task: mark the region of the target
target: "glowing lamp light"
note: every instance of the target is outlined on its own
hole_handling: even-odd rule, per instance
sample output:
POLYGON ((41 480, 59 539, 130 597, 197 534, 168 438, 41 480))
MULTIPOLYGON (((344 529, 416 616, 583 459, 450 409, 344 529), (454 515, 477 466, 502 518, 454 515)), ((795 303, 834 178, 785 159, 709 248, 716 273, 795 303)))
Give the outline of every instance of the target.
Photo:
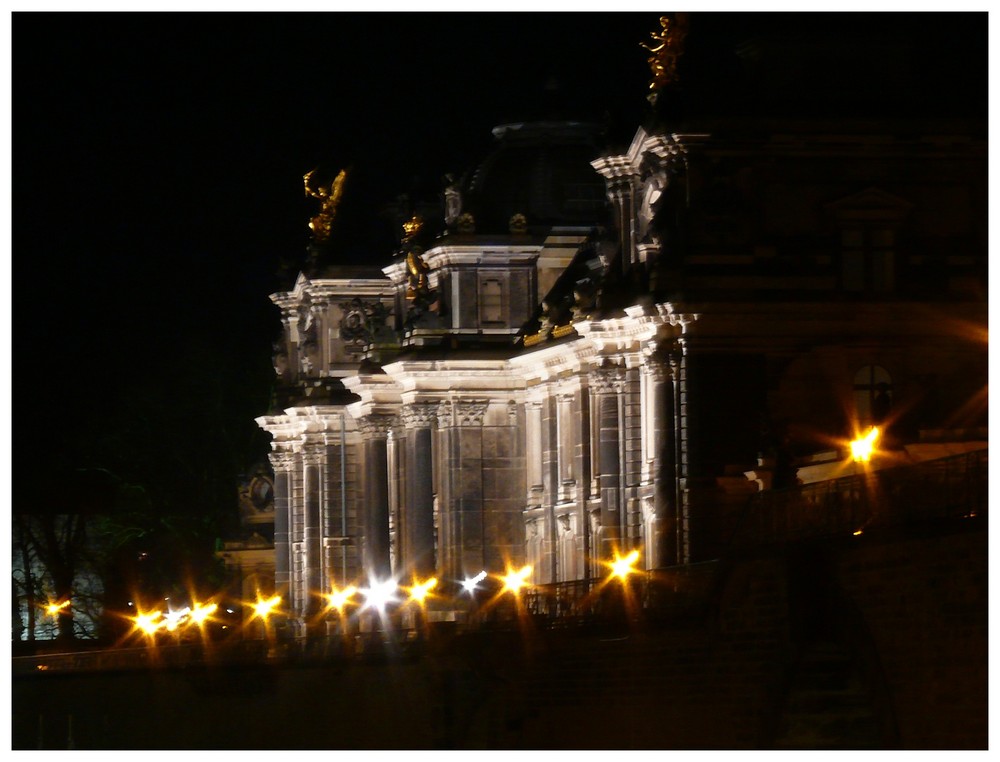
POLYGON ((412 601, 422 604, 429 593, 436 586, 439 581, 433 577, 423 582, 416 584, 409 588, 409 596, 412 601))
POLYGON ((67 600, 59 603, 49 603, 45 608, 46 613, 50 616, 54 617, 58 615, 61 610, 69 606, 70 602, 71 601, 67 600))
POLYGON ((878 427, 872 426, 867 434, 850 442, 851 451, 852 457, 855 462, 868 462, 872 456, 874 451, 875 445, 879 438, 881 433, 878 427))
POLYGON ((339 611, 343 609, 357 591, 356 586, 351 585, 339 590, 334 587, 333 592, 327 596, 331 607, 335 608, 339 611))
POLYGON ((510 591, 516 595, 522 587, 528 584, 526 580, 532 571, 531 565, 523 567, 518 571, 508 570, 507 574, 501 578, 504 586, 502 591, 510 591))
POLYGON ((190 610, 190 619, 198 625, 202 625, 218 608, 218 604, 212 603, 204 605, 196 603, 193 609, 190 610))
POLYGON ((478 583, 484 580, 487 575, 487 571, 481 571, 473 577, 464 579, 462 585, 463 589, 469 594, 473 594, 477 588, 478 583))
POLYGON ((184 621, 190 611, 190 607, 185 607, 182 609, 168 611, 164 618, 163 626, 167 631, 174 632, 184 621))
POLYGON ((266 600, 259 598, 253 606, 254 616, 266 621, 268 617, 272 612, 281 602, 281 597, 276 595, 266 600))
POLYGON ((368 588, 360 591, 365 597, 365 607, 368 607, 379 610, 383 610, 389 603, 394 601, 394 595, 396 588, 396 584, 394 580, 390 579, 380 582, 375 582, 368 588))
POLYGON ((143 632, 147 635, 152 635, 164 624, 160 620, 162 616, 162 612, 158 611, 144 613, 140 612, 134 617, 135 627, 143 632))
POLYGON ((638 561, 639 555, 639 550, 633 550, 627 556, 623 557, 616 555, 615 561, 610 564, 612 575, 624 581, 630 574, 635 573, 634 564, 638 561))

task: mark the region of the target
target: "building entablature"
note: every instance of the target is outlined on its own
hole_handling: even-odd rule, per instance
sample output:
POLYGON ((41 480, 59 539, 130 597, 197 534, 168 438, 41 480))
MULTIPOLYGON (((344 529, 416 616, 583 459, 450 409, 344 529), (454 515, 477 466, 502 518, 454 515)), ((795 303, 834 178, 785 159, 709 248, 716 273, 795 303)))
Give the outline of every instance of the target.
POLYGON ((275 446, 301 441, 304 436, 334 432, 339 433, 343 424, 354 431, 350 418, 344 416, 344 406, 315 406, 309 407, 289 408, 280 415, 261 416, 254 420, 264 430, 272 435, 275 446))
POLYGON ((393 293, 391 282, 383 278, 374 277, 368 278, 309 278, 304 274, 300 273, 292 290, 287 292, 279 292, 271 295, 271 301, 283 309, 296 307, 313 302, 325 303, 332 299, 358 296, 363 297, 390 297, 393 293))
POLYGON ((354 418, 358 418, 390 410, 397 410, 401 400, 400 396, 401 388, 392 377, 385 374, 347 376, 343 380, 344 386, 349 390, 359 396, 360 400, 347 406, 347 410, 354 418))
POLYGON ((644 128, 639 128, 626 154, 606 156, 595 160, 590 163, 598 173, 602 175, 609 184, 623 178, 637 180, 643 175, 643 165, 648 156, 655 157, 657 165, 664 166, 676 157, 683 157, 687 152, 689 147, 703 142, 708 138, 708 134, 695 133, 687 134, 648 134, 644 128))
POLYGON ((520 374, 511 368, 507 360, 431 360, 423 361, 405 360, 386 364, 383 368, 387 375, 392 377, 400 388, 404 403, 429 395, 444 396, 454 396, 458 390, 480 395, 484 392, 508 394, 524 388, 524 381, 520 374))
POLYGON ((540 383, 557 381, 563 377, 587 372, 607 363, 628 368, 637 367, 645 363, 659 346, 668 346, 678 340, 682 340, 689 327, 700 317, 698 313, 677 311, 673 304, 664 303, 646 307, 639 305, 627 308, 624 316, 599 320, 586 320, 573 324, 580 338, 573 341, 543 345, 536 349, 520 354, 510 360, 511 366, 520 370, 530 387, 540 383))

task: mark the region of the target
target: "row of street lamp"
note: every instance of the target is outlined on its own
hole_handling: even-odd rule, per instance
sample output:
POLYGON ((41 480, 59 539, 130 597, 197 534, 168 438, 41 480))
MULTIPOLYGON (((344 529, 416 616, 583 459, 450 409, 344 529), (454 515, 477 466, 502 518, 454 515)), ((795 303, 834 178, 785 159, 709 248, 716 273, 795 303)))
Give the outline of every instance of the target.
MULTIPOLYGON (((374 580, 365 588, 350 584, 342 588, 334 587, 325 595, 326 607, 322 614, 335 612, 343 621, 349 608, 357 612, 372 610, 381 615, 393 606, 415 606, 423 611, 430 599, 446 600, 446 596, 436 596, 435 592, 439 587, 439 581, 435 576, 423 580, 415 579, 410 586, 401 585, 394 579, 380 581, 374 580), (406 596, 398 596, 401 590, 406 596)), ((134 632, 153 640, 162 632, 179 637, 184 632, 196 628, 203 636, 205 624, 216 621, 217 603, 209 601, 204 603, 195 602, 180 609, 162 609, 138 610, 130 618, 134 632)), ((531 585, 529 579, 533 569, 529 564, 518 568, 509 568, 502 574, 489 575, 485 570, 461 581, 461 592, 473 598, 482 589, 481 584, 492 576, 499 582, 499 589, 489 603, 498 601, 508 594, 519 600, 522 591, 531 585)), ((265 596, 258 592, 256 601, 246 602, 251 612, 247 624, 258 620, 267 626, 272 617, 280 614, 283 601, 280 595, 265 596)), ((604 563, 609 569, 608 582, 618 578, 623 581, 636 572, 635 565, 641 556, 637 549, 623 556, 616 553, 613 561, 604 563)))

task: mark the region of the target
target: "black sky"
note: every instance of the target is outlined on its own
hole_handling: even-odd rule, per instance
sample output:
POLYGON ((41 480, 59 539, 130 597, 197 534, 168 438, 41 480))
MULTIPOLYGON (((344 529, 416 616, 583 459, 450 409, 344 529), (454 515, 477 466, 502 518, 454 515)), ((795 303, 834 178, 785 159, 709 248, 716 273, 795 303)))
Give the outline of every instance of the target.
MULTIPOLYGON (((304 256, 315 201, 304 197, 301 175, 313 167, 356 167, 355 208, 368 213, 403 192, 442 187, 441 176, 470 168, 489 147, 494 124, 542 115, 549 76, 582 107, 581 115, 610 116, 632 130, 645 105, 646 63, 638 42, 657 26, 655 13, 614 14, 268 13, 16 13, 12 19, 12 281, 17 305, 12 334, 14 464, 23 485, 46 477, 52 464, 84 459, 96 431, 103 435, 115 417, 144 404, 182 408, 198 438, 193 364, 226 383, 236 399, 268 369, 276 313, 269 300, 279 263, 304 256), (48 466, 36 459, 41 450, 53 455, 48 466)), ((344 260, 386 263, 392 251, 371 249, 360 235, 344 260)), ((238 414, 251 419, 265 411, 256 387, 238 414)))
MULTIPOLYGON (((467 170, 488 150, 493 125, 545 115, 547 81, 558 82, 563 103, 573 102, 579 116, 608 118, 613 138, 626 143, 645 113, 648 71, 641 43, 657 28, 657 12, 567 13, 14 13, 12 27, 12 154, 13 398, 15 467, 23 458, 26 478, 42 474, 26 463, 43 447, 79 452, 94 426, 152 379, 178 377, 206 358, 235 385, 268 363, 275 313, 268 299, 281 259, 301 257, 308 242, 307 222, 317 207, 302 192, 302 174, 314 167, 356 166, 368 211, 404 192, 440 188, 443 173, 467 170)), ((764 17, 704 14, 700 29, 730 43, 764 17)), ((367 248, 363 237, 351 242, 344 259, 385 263, 392 252, 367 248)), ((928 77, 941 69, 941 45, 960 50, 965 41, 939 35, 934 42, 939 58, 928 57, 928 77)), ((928 22, 940 33, 939 21, 926 16, 906 21, 918 37, 928 22)))

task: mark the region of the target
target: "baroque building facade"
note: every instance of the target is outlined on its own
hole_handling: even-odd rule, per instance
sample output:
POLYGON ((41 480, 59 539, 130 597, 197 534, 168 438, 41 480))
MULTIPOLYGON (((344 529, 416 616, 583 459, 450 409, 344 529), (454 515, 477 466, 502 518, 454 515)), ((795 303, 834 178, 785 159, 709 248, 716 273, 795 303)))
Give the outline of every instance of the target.
POLYGON ((956 120, 863 120, 838 114, 779 120, 738 113, 725 119, 663 108, 669 88, 659 77, 651 116, 624 150, 606 150, 597 124, 542 121, 498 126, 494 150, 473 174, 445 189, 439 220, 412 218, 384 267, 317 266, 301 272, 291 288, 272 295, 284 328, 275 353, 279 403, 257 423, 273 436, 273 589, 283 596, 301 634, 322 609, 322 594, 334 586, 435 577, 455 585, 474 574, 530 565, 532 584, 555 585, 595 579, 617 554, 639 549, 646 570, 690 564, 720 557, 750 493, 836 477, 847 465, 846 442, 875 423, 884 428, 884 466, 940 457, 942 440, 964 448, 986 447, 986 139, 981 123, 956 120))

